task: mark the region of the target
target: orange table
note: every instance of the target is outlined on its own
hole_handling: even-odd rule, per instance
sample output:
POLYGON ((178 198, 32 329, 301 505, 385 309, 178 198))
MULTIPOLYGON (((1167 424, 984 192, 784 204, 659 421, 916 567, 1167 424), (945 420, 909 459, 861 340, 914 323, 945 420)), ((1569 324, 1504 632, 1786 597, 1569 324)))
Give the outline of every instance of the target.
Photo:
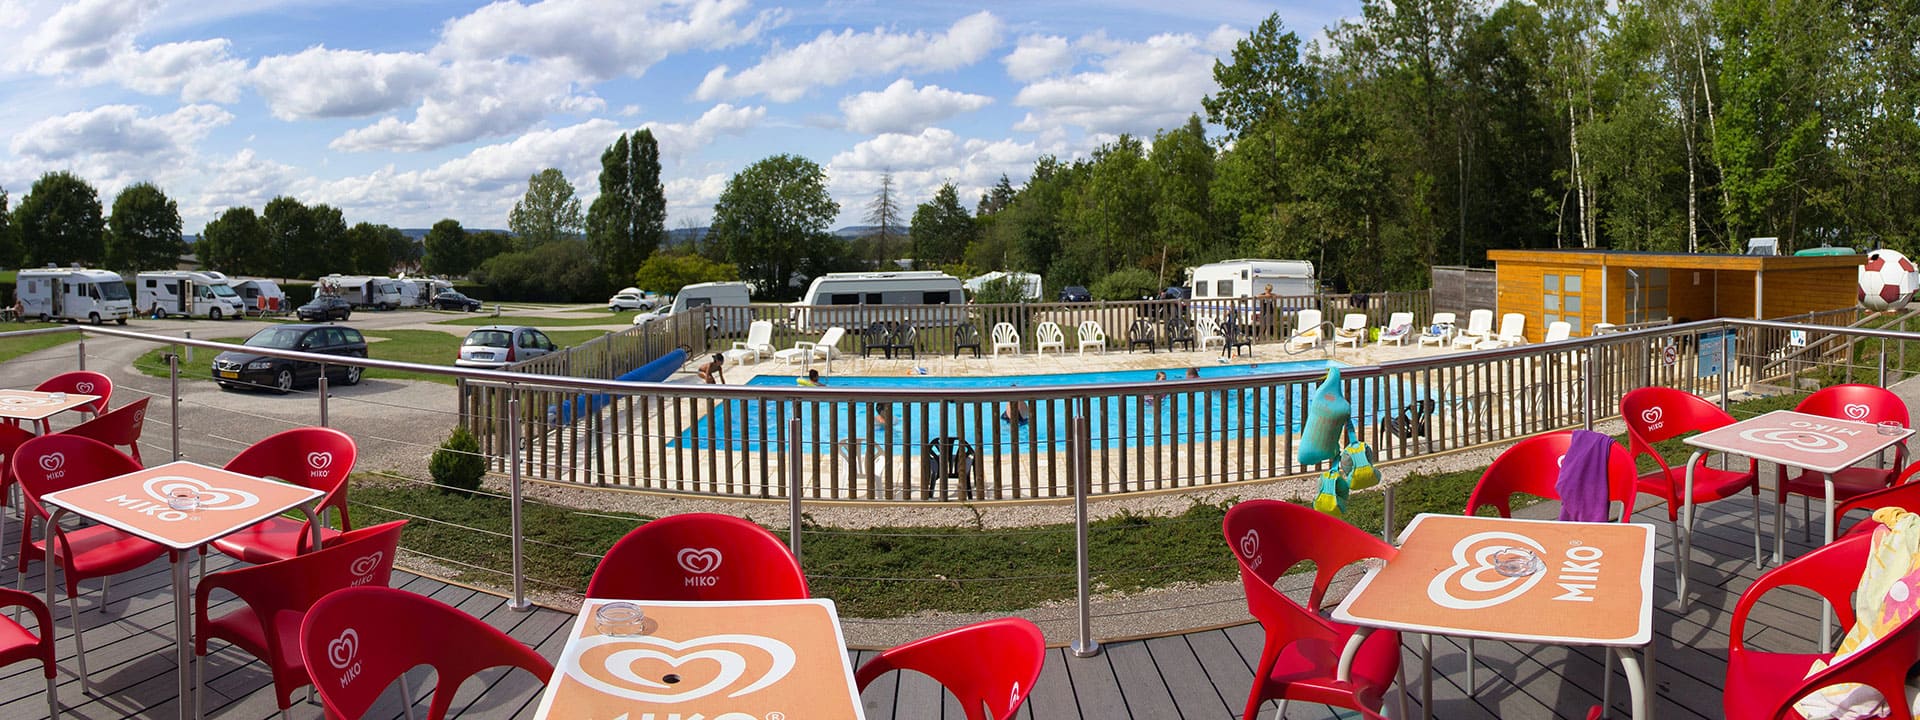
POLYGON ((864 718, 833 601, 827 599, 726 602, 629 601, 643 608, 646 618, 638 635, 602 635, 595 620, 595 609, 615 600, 589 598, 584 604, 535 715, 536 719, 614 720, 623 717, 737 719, 860 720, 864 718))
POLYGON ((65 393, 63 398, 56 398, 54 393, 36 391, 0 389, 0 418, 12 420, 40 421, 62 412, 83 406, 98 400, 99 396, 77 393, 65 393))
MULTIPOLYGON (((1517 642, 1608 647, 1619 657, 1628 678, 1636 719, 1652 716, 1646 692, 1652 667, 1652 615, 1653 527, 1641 524, 1587 523, 1421 514, 1403 530, 1395 556, 1369 571, 1331 614, 1334 620, 1359 626, 1342 655, 1338 677, 1347 678, 1355 654, 1371 628, 1517 642), (1510 547, 1528 549, 1540 559, 1540 571, 1516 578, 1498 574, 1491 558, 1499 550, 1510 547), (1645 647, 1646 673, 1627 648, 1645 647)), ((1431 666, 1428 658, 1425 708, 1431 713, 1431 666)))
MULTIPOLYGON (((42 501, 52 507, 48 526, 57 524, 62 514, 68 511, 170 548, 176 625, 180 718, 195 718, 191 668, 190 595, 187 570, 190 551, 297 507, 312 522, 314 547, 319 547, 321 538, 312 503, 325 494, 318 490, 183 461, 177 461, 42 496, 42 501), (191 487, 200 495, 200 507, 193 511, 173 510, 168 503, 169 491, 179 486, 191 487)), ((53 605, 53 573, 50 567, 45 573, 48 605, 53 605)), ((84 658, 80 660, 84 678, 84 658)))

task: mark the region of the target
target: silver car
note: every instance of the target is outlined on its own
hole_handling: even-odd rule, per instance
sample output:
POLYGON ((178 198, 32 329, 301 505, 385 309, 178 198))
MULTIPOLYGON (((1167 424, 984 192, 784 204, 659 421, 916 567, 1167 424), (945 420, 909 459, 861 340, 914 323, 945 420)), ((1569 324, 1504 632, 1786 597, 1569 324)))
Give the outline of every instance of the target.
POLYGON ((463 367, 495 369, 556 351, 558 347, 550 338, 538 329, 522 326, 495 325, 482 327, 471 331, 463 340, 455 365, 463 367))

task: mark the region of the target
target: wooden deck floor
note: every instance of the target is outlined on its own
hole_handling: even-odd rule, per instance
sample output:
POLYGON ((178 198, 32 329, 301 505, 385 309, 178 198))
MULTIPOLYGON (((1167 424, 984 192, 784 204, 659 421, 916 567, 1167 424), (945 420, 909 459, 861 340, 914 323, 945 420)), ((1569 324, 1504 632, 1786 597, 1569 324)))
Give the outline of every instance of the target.
MULTIPOLYGON (((1043 674, 1020 717, 1032 720, 1146 720, 1235 718, 1243 706, 1263 638, 1258 625, 1243 625, 1221 630, 1106 645, 1104 654, 1076 659, 1065 649, 1050 649, 1043 674)), ((80 603, 91 671, 103 695, 91 698, 80 693, 65 607, 55 609, 61 668, 59 695, 68 718, 173 718, 176 712, 171 595, 166 564, 157 563, 115 579, 107 612, 98 612, 98 582, 88 582, 80 603)), ((1737 499, 1706 508, 1697 540, 1690 607, 1683 611, 1673 604, 1671 565, 1663 558, 1656 571, 1657 717, 1682 719, 1719 718, 1728 624, 1739 593, 1758 575, 1750 563, 1748 502, 1737 499)), ((1479 643, 1478 687, 1467 691, 1464 647, 1456 641, 1435 639, 1435 717, 1450 719, 1582 717, 1598 700, 1603 656, 1600 650, 1479 643)), ((397 573, 395 585, 446 602, 488 622, 553 658, 558 656, 570 615, 552 610, 510 611, 501 597, 397 573)), ((266 667, 237 650, 220 648, 209 659, 205 708, 209 718, 269 718, 278 715, 266 667)), ((963 717, 957 704, 930 679, 913 673, 884 677, 863 694, 870 720, 951 720, 963 717)), ((1748 641, 1765 649, 1809 649, 1817 643, 1818 607, 1809 596, 1777 592, 1751 616, 1759 625, 1748 641)), ((541 679, 495 670, 462 687, 463 718, 531 718, 541 679)), ((44 712, 43 682, 35 665, 24 663, 0 669, 0 718, 40 717, 44 712)), ((1296 703, 1288 708, 1287 718, 1340 717, 1326 709, 1296 703)), ((397 688, 389 688, 385 704, 369 717, 401 717, 397 688)), ((1417 691, 1417 643, 1409 639, 1407 674, 1417 691)), ((430 677, 421 669, 411 681, 418 699, 431 692, 430 677)), ((319 707, 295 700, 294 718, 320 718, 319 707)), ((1615 706, 1624 718, 1627 686, 1615 673, 1615 706)), ((1789 554, 1805 551, 1796 523, 1789 522, 1789 554)), ((1664 506, 1640 516, 1664 528, 1664 506)), ((210 572, 227 564, 217 555, 210 559, 210 572)), ((850 659, 857 664, 871 653, 856 650, 850 659)), ((27 587, 40 588, 37 567, 27 587)))

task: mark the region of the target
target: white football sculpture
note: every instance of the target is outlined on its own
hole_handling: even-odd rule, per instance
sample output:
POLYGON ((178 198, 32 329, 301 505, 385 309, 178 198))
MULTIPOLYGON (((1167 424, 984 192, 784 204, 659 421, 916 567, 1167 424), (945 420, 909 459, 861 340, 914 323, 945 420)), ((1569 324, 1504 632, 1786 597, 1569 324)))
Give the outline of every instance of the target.
POLYGON ((1875 311, 1887 311, 1898 310, 1907 305, 1916 289, 1920 287, 1920 273, 1907 257, 1895 250, 1879 249, 1867 253, 1867 262, 1858 270, 1859 303, 1865 308, 1875 311))

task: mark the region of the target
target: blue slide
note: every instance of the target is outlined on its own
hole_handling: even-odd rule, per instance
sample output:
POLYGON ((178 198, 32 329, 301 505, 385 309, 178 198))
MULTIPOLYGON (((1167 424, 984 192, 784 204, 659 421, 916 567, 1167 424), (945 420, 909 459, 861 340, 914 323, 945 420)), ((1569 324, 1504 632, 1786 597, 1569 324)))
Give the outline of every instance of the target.
MULTIPOLYGON (((662 382, 684 365, 688 357, 684 350, 677 348, 648 363, 616 378, 620 382, 662 382)), ((611 402, 611 396, 606 394, 582 395, 562 404, 548 406, 548 417, 562 423, 570 423, 576 418, 604 407, 611 402)))

